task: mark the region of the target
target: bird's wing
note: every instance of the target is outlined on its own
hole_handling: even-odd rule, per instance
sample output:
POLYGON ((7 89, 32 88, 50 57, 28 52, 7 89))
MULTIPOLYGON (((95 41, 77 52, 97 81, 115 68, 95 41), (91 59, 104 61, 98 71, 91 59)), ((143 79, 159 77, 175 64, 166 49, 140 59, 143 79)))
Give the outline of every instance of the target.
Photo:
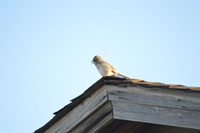
POLYGON ((107 73, 114 73, 112 74, 113 76, 116 75, 114 76, 118 75, 118 74, 114 67, 113 66, 106 62, 105 62, 101 65, 103 65, 104 69, 106 72, 107 73))
POLYGON ((104 64, 106 68, 110 70, 111 71, 115 71, 116 72, 115 68, 111 65, 109 63, 105 62, 104 64))

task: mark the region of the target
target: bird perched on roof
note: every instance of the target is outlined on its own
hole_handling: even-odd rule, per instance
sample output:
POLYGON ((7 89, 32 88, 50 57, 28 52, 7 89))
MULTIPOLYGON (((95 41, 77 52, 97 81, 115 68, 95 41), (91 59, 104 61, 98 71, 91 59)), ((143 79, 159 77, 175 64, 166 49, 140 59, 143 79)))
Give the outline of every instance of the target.
POLYGON ((93 65, 94 63, 96 67, 99 72, 102 76, 120 76, 125 78, 129 78, 117 72, 113 66, 106 62, 99 56, 95 56, 92 61, 93 65))

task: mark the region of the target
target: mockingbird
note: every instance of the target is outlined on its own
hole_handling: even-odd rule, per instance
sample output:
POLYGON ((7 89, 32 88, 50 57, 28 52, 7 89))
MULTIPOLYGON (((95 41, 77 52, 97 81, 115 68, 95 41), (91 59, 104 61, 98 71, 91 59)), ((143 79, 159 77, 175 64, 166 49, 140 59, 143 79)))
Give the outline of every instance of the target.
POLYGON ((113 66, 106 62, 99 56, 95 56, 92 61, 93 65, 94 63, 96 67, 99 72, 102 76, 120 76, 125 78, 129 78, 117 72, 113 66))

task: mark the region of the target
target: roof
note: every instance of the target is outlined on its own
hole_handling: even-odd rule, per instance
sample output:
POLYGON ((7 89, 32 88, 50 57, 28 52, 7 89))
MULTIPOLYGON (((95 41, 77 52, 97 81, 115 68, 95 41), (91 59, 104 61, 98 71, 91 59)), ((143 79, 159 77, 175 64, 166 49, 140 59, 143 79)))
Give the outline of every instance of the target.
POLYGON ((42 133, 52 126, 64 116, 72 110, 83 101, 88 97, 94 92, 98 89, 104 85, 113 85, 126 87, 131 86, 135 86, 149 88, 156 88, 169 89, 187 91, 191 91, 196 93, 200 93, 200 87, 192 87, 180 85, 169 84, 165 84, 157 82, 148 82, 143 80, 133 79, 128 79, 116 77, 103 77, 87 89, 84 93, 77 97, 71 100, 71 103, 67 105, 61 109, 54 113, 55 115, 52 119, 43 126, 34 132, 37 133, 42 133))

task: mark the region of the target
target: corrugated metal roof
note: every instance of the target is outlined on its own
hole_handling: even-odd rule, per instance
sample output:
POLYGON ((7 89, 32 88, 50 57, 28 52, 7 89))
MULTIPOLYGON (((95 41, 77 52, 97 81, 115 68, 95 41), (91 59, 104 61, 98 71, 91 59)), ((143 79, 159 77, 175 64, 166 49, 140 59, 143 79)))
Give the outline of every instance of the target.
POLYGON ((65 115, 78 105, 85 99, 88 97, 99 88, 104 85, 108 85, 125 86, 137 86, 149 88, 156 88, 171 89, 187 91, 190 91, 198 93, 200 92, 200 87, 192 87, 180 85, 169 84, 165 84, 157 82, 148 82, 143 80, 133 79, 128 79, 116 77, 103 77, 95 83, 84 92, 84 93, 77 97, 71 100, 71 103, 67 105, 58 111, 54 113, 55 115, 53 118, 42 127, 35 131, 35 133, 42 133, 48 129, 65 115))

